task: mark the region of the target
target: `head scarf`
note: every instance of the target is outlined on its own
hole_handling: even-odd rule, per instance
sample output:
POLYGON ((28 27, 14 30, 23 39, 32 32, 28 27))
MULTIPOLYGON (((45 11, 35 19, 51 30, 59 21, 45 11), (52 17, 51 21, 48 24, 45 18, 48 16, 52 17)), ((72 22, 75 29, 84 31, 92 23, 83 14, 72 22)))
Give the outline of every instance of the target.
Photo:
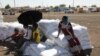
POLYGON ((62 22, 67 25, 69 22, 68 16, 63 16, 62 18, 62 22))

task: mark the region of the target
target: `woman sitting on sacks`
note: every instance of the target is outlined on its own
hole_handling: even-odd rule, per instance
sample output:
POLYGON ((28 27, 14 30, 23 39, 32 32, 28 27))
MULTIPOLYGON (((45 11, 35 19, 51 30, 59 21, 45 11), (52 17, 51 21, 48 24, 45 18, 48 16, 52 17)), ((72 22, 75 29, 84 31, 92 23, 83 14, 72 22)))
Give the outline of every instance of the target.
POLYGON ((57 36, 58 38, 61 31, 62 31, 64 35, 65 35, 70 47, 71 53, 72 51, 73 56, 90 56, 92 51, 92 48, 90 48, 83 50, 80 43, 78 39, 75 35, 71 24, 69 21, 67 16, 63 16, 62 20, 60 22, 58 27, 59 29, 58 36, 57 36))
POLYGON ((59 29, 57 38, 58 38, 61 31, 62 31, 64 35, 65 35, 70 47, 71 53, 72 51, 73 56, 82 56, 83 54, 82 53, 82 49, 81 45, 79 41, 76 37, 73 31, 71 23, 69 21, 67 16, 63 16, 62 20, 60 22, 58 27, 59 29))

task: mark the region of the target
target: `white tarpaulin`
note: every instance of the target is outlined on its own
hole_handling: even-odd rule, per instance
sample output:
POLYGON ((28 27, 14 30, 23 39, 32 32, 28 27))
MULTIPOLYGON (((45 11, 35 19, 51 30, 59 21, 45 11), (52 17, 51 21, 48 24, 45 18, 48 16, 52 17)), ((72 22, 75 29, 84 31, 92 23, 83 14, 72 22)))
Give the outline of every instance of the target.
MULTIPOLYGON (((26 42, 22 48, 24 52, 24 55, 37 56, 72 56, 69 50, 68 43, 66 39, 65 39, 63 34, 60 34, 59 38, 56 38, 55 40, 56 35, 57 37, 58 30, 58 26, 59 20, 51 20, 43 19, 45 20, 41 20, 39 23, 39 26, 40 30, 44 33, 47 38, 48 38, 46 42, 44 43, 37 44, 30 42, 26 42), (28 43, 28 45, 26 44, 28 43)), ((83 26, 73 23, 72 24, 75 34, 78 38, 81 43, 83 49, 93 48, 92 47, 92 46, 90 42, 90 40, 88 34, 87 28, 83 26)), ((6 38, 11 35, 12 35, 13 31, 15 27, 19 28, 20 30, 23 29, 23 26, 17 22, 12 22, 8 23, 6 22, 2 22, 4 23, 0 23, 0 40, 2 40, 6 38)))

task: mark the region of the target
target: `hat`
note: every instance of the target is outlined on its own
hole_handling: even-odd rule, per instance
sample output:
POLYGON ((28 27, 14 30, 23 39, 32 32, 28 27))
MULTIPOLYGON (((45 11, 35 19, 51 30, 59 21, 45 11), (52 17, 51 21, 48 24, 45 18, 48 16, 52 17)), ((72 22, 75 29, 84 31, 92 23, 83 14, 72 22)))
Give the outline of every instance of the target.
POLYGON ((19 23, 24 24, 22 25, 27 25, 37 23, 41 18, 42 20, 42 12, 35 10, 30 10, 32 11, 27 11, 23 13, 17 18, 19 23))

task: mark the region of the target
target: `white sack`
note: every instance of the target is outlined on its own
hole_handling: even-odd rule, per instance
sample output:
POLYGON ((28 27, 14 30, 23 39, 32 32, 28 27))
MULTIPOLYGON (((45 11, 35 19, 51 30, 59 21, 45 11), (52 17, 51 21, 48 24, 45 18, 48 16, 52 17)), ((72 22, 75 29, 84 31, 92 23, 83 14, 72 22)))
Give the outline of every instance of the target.
POLYGON ((30 42, 25 42, 24 46, 23 47, 24 54, 23 55, 36 56, 66 56, 64 55, 68 56, 72 56, 70 52, 69 51, 65 49, 55 45, 51 46, 46 43, 41 43, 37 44, 30 42))
POLYGON ((14 33, 14 28, 18 28, 19 30, 23 29, 23 25, 22 25, 17 22, 4 22, 0 23, 0 40, 4 40, 6 38, 10 36, 14 33))

